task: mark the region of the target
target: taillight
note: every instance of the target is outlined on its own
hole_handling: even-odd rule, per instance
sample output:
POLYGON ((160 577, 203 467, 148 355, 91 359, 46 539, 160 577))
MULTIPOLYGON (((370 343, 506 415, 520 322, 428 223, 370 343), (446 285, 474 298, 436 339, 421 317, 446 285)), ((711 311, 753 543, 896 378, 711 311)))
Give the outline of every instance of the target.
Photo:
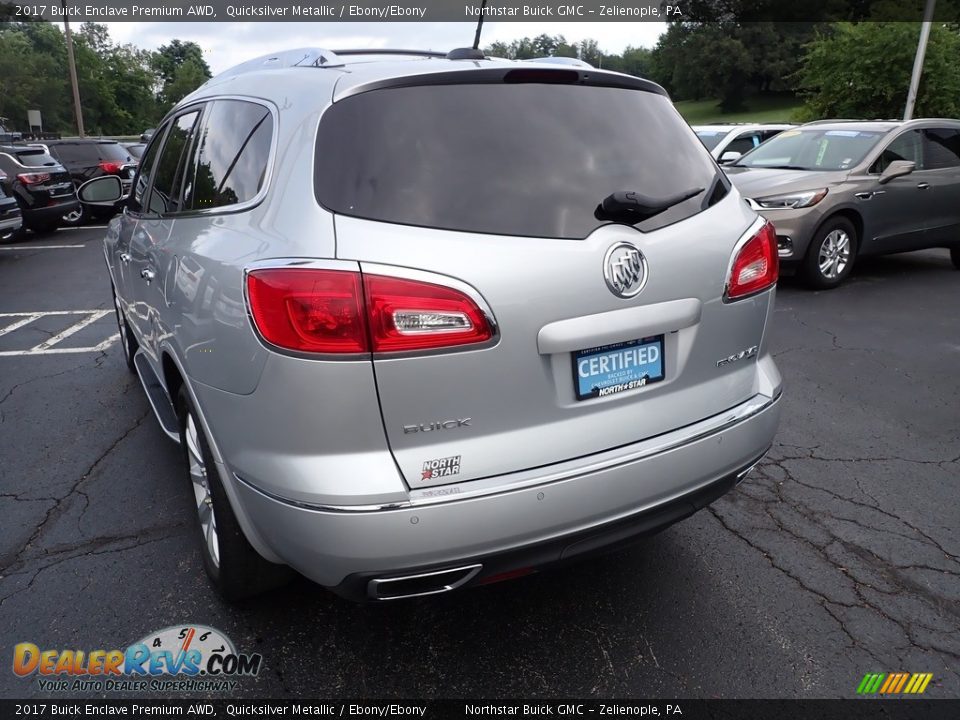
POLYGON ((117 162, 103 161, 99 163, 99 167, 106 173, 111 174, 119 173, 123 166, 123 163, 117 162))
POLYGON ((765 290, 776 283, 779 275, 778 247, 774 226, 767 220, 757 233, 742 245, 734 258, 726 284, 725 299, 734 300, 765 290))
POLYGON ((22 173, 17 176, 23 184, 30 185, 37 184, 49 181, 51 177, 49 173, 22 173))
POLYGON ((442 348, 484 342, 492 337, 492 330, 483 312, 469 296, 457 290, 439 285, 387 276, 363 275, 372 342, 374 352, 391 352, 442 348))
POLYGON ((282 348, 304 352, 323 353, 348 353, 369 352, 359 273, 340 271, 305 269, 268 269, 250 272, 247 279, 248 296, 252 315, 258 330, 267 341, 282 348))
POLYGON ((430 283, 380 275, 364 275, 351 271, 297 268, 271 268, 251 271, 247 277, 247 295, 254 323, 265 340, 278 347, 299 352, 332 354, 374 352, 401 352, 453 347, 487 341, 493 336, 493 330, 483 312, 469 296, 452 288, 430 283))

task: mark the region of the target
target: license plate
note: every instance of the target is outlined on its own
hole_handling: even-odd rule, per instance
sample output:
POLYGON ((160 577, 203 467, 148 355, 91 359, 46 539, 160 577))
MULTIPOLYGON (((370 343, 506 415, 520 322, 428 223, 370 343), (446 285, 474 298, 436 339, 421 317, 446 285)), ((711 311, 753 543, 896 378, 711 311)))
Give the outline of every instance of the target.
POLYGON ((573 353, 574 390, 578 400, 608 396, 641 387, 664 378, 664 364, 663 355, 664 335, 651 337, 582 350, 573 353))

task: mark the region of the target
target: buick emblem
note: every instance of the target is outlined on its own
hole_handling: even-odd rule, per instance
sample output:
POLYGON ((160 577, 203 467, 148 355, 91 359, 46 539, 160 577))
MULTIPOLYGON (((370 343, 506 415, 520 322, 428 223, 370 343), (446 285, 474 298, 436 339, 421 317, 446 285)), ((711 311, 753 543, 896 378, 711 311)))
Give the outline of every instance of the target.
POLYGON ((603 266, 604 276, 607 286, 614 295, 624 298, 630 298, 636 296, 643 288, 647 279, 647 261, 641 251, 631 243, 624 241, 612 245, 606 253, 603 266))

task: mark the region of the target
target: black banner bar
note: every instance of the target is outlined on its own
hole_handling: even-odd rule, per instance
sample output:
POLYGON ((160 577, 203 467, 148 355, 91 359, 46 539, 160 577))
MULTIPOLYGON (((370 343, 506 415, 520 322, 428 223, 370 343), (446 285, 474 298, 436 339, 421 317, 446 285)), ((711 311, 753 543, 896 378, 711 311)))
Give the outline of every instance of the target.
POLYGON ((79 699, 0 700, 0 718, 38 719, 67 718, 133 718, 176 717, 223 720, 234 718, 438 718, 597 718, 682 718, 686 720, 854 720, 956 720, 960 715, 960 700, 901 699, 893 700, 862 698, 847 700, 515 700, 386 700, 380 701, 350 700, 173 700, 133 699, 113 700, 79 699))
MULTIPOLYGON (((58 22, 66 17, 75 22, 296 22, 309 21, 332 22, 477 22, 481 16, 486 20, 501 22, 661 22, 676 21, 699 22, 822 22, 848 20, 920 21, 923 15, 924 0, 898 0, 895 4, 885 0, 809 0, 795 3, 778 0, 751 0, 733 4, 716 0, 668 0, 659 2, 628 0, 491 0, 484 6, 480 0, 70 0, 38 0, 32 3, 21 0, 0 0, 0 20, 20 21, 43 20, 58 22)), ((934 19, 939 22, 960 21, 960 0, 937 0, 934 19)))

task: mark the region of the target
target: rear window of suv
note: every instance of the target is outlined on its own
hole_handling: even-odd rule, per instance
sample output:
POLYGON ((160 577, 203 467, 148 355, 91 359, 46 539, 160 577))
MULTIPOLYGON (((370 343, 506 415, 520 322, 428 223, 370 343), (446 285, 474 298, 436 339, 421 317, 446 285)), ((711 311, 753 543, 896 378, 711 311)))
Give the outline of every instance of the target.
POLYGON ((315 184, 318 201, 333 212, 377 221, 469 232, 582 240, 605 221, 594 216, 600 201, 615 191, 633 191, 655 198, 666 198, 700 187, 705 191, 636 226, 646 231, 688 218, 725 195, 727 186, 707 153, 665 96, 638 90, 560 84, 467 84, 420 86, 374 90, 343 99, 328 109, 321 120, 317 142, 315 184))
POLYGON ((43 149, 39 148, 35 149, 14 150, 14 154, 19 162, 24 166, 29 167, 46 167, 59 165, 59 162, 52 157, 43 149))
POLYGON ((124 147, 117 143, 65 143, 51 146, 51 150, 65 163, 97 165, 101 162, 109 162, 130 163, 135 161, 124 147))

